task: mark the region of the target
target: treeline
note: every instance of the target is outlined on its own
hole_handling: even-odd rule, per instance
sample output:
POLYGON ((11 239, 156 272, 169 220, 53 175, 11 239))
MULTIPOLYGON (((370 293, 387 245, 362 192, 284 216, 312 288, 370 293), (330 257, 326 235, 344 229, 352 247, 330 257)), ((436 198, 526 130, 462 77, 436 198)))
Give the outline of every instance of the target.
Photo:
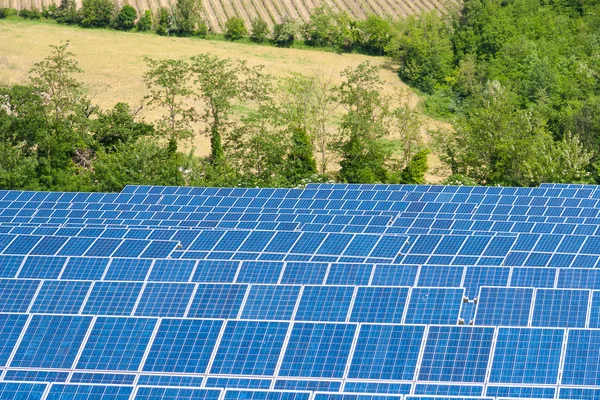
POLYGON ((310 182, 338 181, 351 182, 423 183, 427 165, 427 150, 421 140, 419 117, 406 103, 382 95, 378 69, 366 63, 346 70, 338 77, 319 73, 309 77, 298 75, 277 79, 263 72, 262 67, 250 67, 244 63, 201 54, 188 60, 162 60, 146 59, 147 70, 143 77, 149 91, 143 106, 135 108, 121 102, 109 110, 101 110, 84 95, 84 87, 75 77, 82 71, 65 43, 52 48, 51 55, 31 68, 29 85, 0 89, 0 189, 101 191, 118 191, 128 184, 222 186, 300 186, 310 182), (200 134, 210 138, 210 155, 204 158, 194 156, 191 140, 200 134), (153 108, 160 116, 151 124, 140 117, 143 108, 153 108))

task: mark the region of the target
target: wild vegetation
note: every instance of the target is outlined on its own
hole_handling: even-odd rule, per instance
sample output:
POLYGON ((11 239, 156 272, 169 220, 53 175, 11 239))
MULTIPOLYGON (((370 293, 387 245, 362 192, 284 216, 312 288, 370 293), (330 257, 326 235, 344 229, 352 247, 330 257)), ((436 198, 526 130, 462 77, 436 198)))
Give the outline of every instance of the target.
POLYGON ((422 163, 423 145, 420 141, 418 116, 407 106, 391 109, 388 98, 381 95, 377 69, 367 63, 344 71, 340 85, 334 86, 318 77, 292 76, 277 80, 263 71, 262 67, 249 67, 246 63, 200 54, 188 60, 158 60, 146 58, 147 70, 143 77, 148 89, 147 106, 157 108, 162 116, 154 123, 144 122, 128 104, 119 103, 109 110, 101 110, 87 98, 77 76, 82 72, 67 43, 52 47, 51 54, 31 68, 29 85, 15 85, 0 91, 0 187, 10 189, 75 190, 117 191, 129 183, 178 185, 261 186, 290 186, 331 179, 352 182, 422 182, 427 165, 422 163), (183 151, 181 145, 195 135, 210 137, 211 151, 209 157, 199 158, 183 151), (327 175, 330 151, 338 151, 342 161, 339 173, 327 175), (390 130, 410 130, 402 142, 390 139, 390 130), (332 108, 345 108, 341 122, 336 123, 330 118, 332 108), (232 118, 233 106, 245 109, 241 117, 232 118), (198 120, 202 121, 203 131, 195 131, 191 125, 198 120), (393 151, 400 145, 410 148, 408 153, 393 151), (189 105, 195 100, 201 100, 201 110, 189 105), (399 120, 412 120, 410 125, 399 125, 399 120), (355 163, 360 159, 368 160, 370 164, 355 163), (315 147, 321 156, 315 158, 315 147))
MULTIPOLYGON (((334 49, 341 52, 357 51, 388 56, 397 67, 400 78, 425 95, 424 109, 428 114, 447 119, 455 128, 431 132, 431 148, 445 163, 452 175, 447 182, 495 185, 534 186, 544 181, 563 182, 600 182, 599 63, 600 43, 597 29, 600 24, 599 3, 541 2, 537 0, 468 0, 454 13, 442 16, 430 12, 398 19, 373 16, 357 22, 347 14, 326 8, 317 8, 303 25, 286 18, 267 35, 268 24, 254 19, 249 30, 243 18, 230 18, 225 35, 230 40, 270 41, 279 46, 289 46, 301 41, 304 45, 334 49)), ((202 180, 236 176, 226 184, 296 184, 311 175, 289 171, 315 171, 308 153, 321 155, 323 161, 331 151, 338 155, 340 171, 332 179, 349 182, 396 182, 419 181, 427 149, 415 139, 418 126, 410 108, 392 107, 388 97, 380 95, 381 83, 369 64, 346 70, 331 95, 314 89, 316 77, 297 77, 275 86, 287 89, 286 93, 272 89, 272 81, 258 70, 227 61, 213 65, 226 80, 229 92, 220 94, 219 105, 249 109, 240 119, 231 120, 227 111, 214 107, 214 93, 201 67, 211 60, 195 58, 182 64, 178 74, 185 77, 194 88, 190 93, 182 93, 177 118, 171 112, 171 136, 158 135, 172 152, 185 136, 175 135, 175 127, 185 134, 191 125, 185 122, 185 112, 204 122, 211 144, 211 156, 202 162, 202 180), (309 127, 304 123, 310 119, 299 113, 311 109, 305 104, 320 103, 324 98, 343 112, 339 119, 329 117, 309 127), (187 108, 186 96, 201 99, 209 105, 206 112, 187 108), (330 138, 324 143, 318 135, 324 132, 330 138), (274 157, 286 164, 269 164, 274 157), (292 104, 304 104, 294 111, 289 109, 292 104), (249 149, 253 149, 254 161, 250 162, 249 149), (254 92, 243 85, 262 88, 254 92), (240 85, 233 85, 234 75, 240 85)), ((172 21, 165 30, 181 36, 182 14, 175 9, 163 9, 156 21, 172 21)), ((194 33, 202 27, 201 12, 190 6, 195 12, 194 33)), ((154 129, 166 131, 160 120, 154 129)), ((314 120, 327 111, 314 112, 314 120)), ((159 67, 149 61, 150 71, 159 67)))

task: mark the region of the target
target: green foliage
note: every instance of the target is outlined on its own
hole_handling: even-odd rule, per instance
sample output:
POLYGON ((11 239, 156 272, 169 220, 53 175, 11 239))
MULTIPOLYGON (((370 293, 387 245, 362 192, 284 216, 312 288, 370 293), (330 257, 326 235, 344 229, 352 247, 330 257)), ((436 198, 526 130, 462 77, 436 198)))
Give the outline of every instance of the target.
POLYGON ((208 36, 209 32, 209 28, 205 21, 200 21, 197 26, 196 31, 195 29, 194 35, 198 37, 205 38, 208 36))
POLYGON ((438 83, 443 81, 446 77, 450 76, 453 58, 452 46, 449 28, 437 13, 433 12, 421 14, 419 18, 409 17, 404 20, 398 21, 395 27, 396 31, 386 48, 387 53, 400 65, 399 70, 400 77, 420 89, 428 93, 432 93, 438 83))
POLYGON ((313 147, 307 132, 301 128, 297 128, 292 132, 291 139, 291 147, 286 160, 286 175, 288 182, 294 185, 300 184, 303 180, 317 174, 317 167, 313 152, 313 147))
POLYGON ((125 4, 115 18, 114 25, 116 29, 127 31, 132 29, 135 27, 137 18, 137 12, 135 8, 130 5, 125 4))
POLYGON ((76 0, 61 0, 60 6, 56 10, 55 16, 58 23, 67 24, 76 24, 80 22, 80 17, 77 11, 76 4, 76 0))
POLYGON ((234 16, 226 20, 225 27, 225 37, 228 39, 233 41, 237 40, 242 39, 248 36, 248 31, 245 25, 245 21, 241 18, 234 16))
POLYGON ((202 8, 200 0, 177 0, 176 6, 172 15, 174 16, 173 31, 179 36, 193 36, 202 20, 201 15, 202 8))
POLYGON ((167 148, 161 146, 155 141, 145 138, 141 138, 131 143, 119 144, 113 151, 109 152, 102 150, 98 151, 98 158, 94 164, 93 180, 97 182, 96 190, 103 191, 119 191, 129 183, 152 185, 186 185, 184 169, 188 160, 180 154, 172 152, 167 148))
POLYGON ((35 157, 24 153, 22 149, 7 142, 0 142, 0 187, 6 190, 24 189, 29 190, 35 190, 39 189, 36 175, 37 161, 35 157))
POLYGON ((157 12, 156 19, 156 33, 162 36, 169 36, 172 32, 176 31, 176 23, 175 16, 171 12, 171 10, 165 7, 161 7, 157 12))
POLYGON ((148 31, 152 29, 153 22, 152 13, 150 10, 145 10, 144 14, 142 15, 137 24, 137 27, 138 31, 148 31))
POLYGON ((81 19, 80 24, 84 27, 101 28, 110 26, 111 22, 116 11, 114 1, 110 0, 82 0, 81 15, 81 19))
POLYGON ((19 11, 19 15, 21 18, 33 20, 37 20, 41 19, 42 15, 40 11, 34 8, 30 9, 22 9, 19 11))
POLYGON ((139 138, 147 136, 154 136, 154 126, 146 123, 136 121, 132 111, 129 105, 125 103, 117 103, 112 110, 105 112, 99 112, 96 120, 91 123, 90 130, 98 144, 104 147, 104 151, 109 152, 113 151, 121 145, 128 145, 134 142, 139 138))
POLYGON ((273 33, 273 41, 277 46, 284 47, 288 47, 292 44, 299 34, 300 31, 298 23, 292 19, 286 17, 281 23, 274 26, 273 33))
POLYGON ((17 9, 11 8, 0 8, 0 19, 3 19, 11 17, 16 17, 18 14, 19 16, 19 11, 17 9))
POLYGON ((197 114, 194 108, 189 106, 187 101, 189 96, 193 95, 193 91, 190 89, 191 71, 188 63, 180 60, 155 60, 145 57, 148 70, 144 75, 144 80, 150 93, 146 98, 149 105, 162 109, 164 113, 156 125, 156 132, 159 136, 168 140, 170 148, 175 152, 179 141, 189 139, 194 135, 191 126, 192 122, 196 120, 197 114))
POLYGON ((263 43, 269 40, 270 32, 267 22, 259 17, 252 19, 251 24, 251 34, 250 36, 251 40, 257 43, 263 43))
POLYGON ((333 12, 328 6, 322 6, 313 10, 310 17, 310 21, 306 25, 304 29, 304 37, 307 44, 320 47, 332 47, 342 51, 351 51, 355 41, 353 30, 355 23, 348 14, 344 12, 338 13, 333 12))
POLYGON ((392 27, 392 23, 391 19, 382 17, 375 15, 370 15, 364 20, 358 21, 357 26, 359 37, 359 43, 364 52, 375 55, 384 55, 386 47, 389 45, 391 39, 392 27))
POLYGON ((48 19, 56 19, 57 17, 57 13, 58 7, 54 3, 47 6, 49 7, 44 6, 43 5, 41 14, 43 18, 48 19))
POLYGON ((408 165, 402 170, 399 176, 400 183, 409 184, 425 184, 425 174, 428 170, 427 157, 429 153, 429 149, 423 149, 416 153, 410 161, 408 165))

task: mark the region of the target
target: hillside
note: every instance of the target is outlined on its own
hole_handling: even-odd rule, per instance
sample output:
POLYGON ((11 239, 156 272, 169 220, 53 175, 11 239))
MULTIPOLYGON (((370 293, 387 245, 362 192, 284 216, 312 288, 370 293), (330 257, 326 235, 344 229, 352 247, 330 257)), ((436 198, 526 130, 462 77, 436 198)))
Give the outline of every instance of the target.
MULTIPOLYGON (((210 28, 216 32, 221 32, 225 22, 230 17, 237 16, 244 19, 248 23, 257 16, 263 18, 271 27, 286 17, 308 22, 311 10, 322 5, 327 5, 337 11, 344 11, 358 19, 363 18, 371 14, 396 17, 417 14, 423 11, 435 10, 444 11, 449 4, 455 4, 454 0, 449 2, 442 0, 286 0, 201 0, 204 11, 204 17, 210 28)), ((168 6, 175 3, 175 0, 114 0, 119 6, 130 4, 140 11, 148 9, 155 11, 162 6, 168 6)), ((20 9, 34 7, 40 8, 52 4, 53 0, 0 0, 0 7, 8 7, 20 9)), ((77 0, 79 6, 81 1, 77 0)))
MULTIPOLYGON (((91 30, 40 22, 31 22, 20 20, 0 20, 0 35, 4 38, 0 43, 0 85, 10 85, 27 82, 29 69, 48 54, 49 46, 66 40, 70 40, 70 49, 75 55, 85 73, 79 76, 93 102, 102 108, 108 109, 118 102, 126 102, 135 107, 140 106, 147 91, 142 78, 146 68, 143 58, 147 56, 158 59, 173 58, 187 58, 200 53, 209 53, 219 57, 246 60, 249 65, 264 65, 266 73, 281 77, 294 73, 309 75, 318 72, 337 77, 346 67, 355 67, 367 60, 376 65, 381 66, 380 75, 385 85, 385 94, 392 95, 398 92, 411 93, 409 87, 399 80, 394 68, 386 58, 351 54, 339 54, 310 50, 288 49, 220 41, 180 38, 169 38, 151 34, 128 33, 106 30, 91 30)), ((210 148, 208 138, 197 135, 193 144, 197 155, 206 156, 210 148)), ((430 128, 438 127, 440 123, 423 116, 423 134, 430 128)), ((157 111, 145 107, 140 114, 151 121, 156 119, 157 111)), ((409 98, 412 107, 416 107, 420 99, 412 93, 409 98)), ((429 182, 439 182, 441 177, 434 174, 427 177, 429 182)), ((440 164, 436 157, 430 155, 430 163, 434 168, 440 164)))

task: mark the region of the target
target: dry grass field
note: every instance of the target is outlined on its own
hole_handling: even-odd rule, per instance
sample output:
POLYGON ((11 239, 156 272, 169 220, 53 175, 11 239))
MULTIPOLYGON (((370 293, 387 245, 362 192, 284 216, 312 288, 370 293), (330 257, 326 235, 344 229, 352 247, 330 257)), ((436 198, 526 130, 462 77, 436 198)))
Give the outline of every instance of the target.
MULTIPOLYGON (((344 11, 357 19, 361 19, 372 14, 383 16, 399 17, 416 14, 424 11, 437 10, 444 13, 448 6, 456 5, 456 0, 201 0, 205 20, 210 28, 216 32, 222 32, 224 25, 228 18, 235 16, 242 18, 246 21, 248 26, 251 20, 257 17, 263 18, 271 27, 286 17, 292 18, 300 21, 308 21, 311 10, 322 5, 327 5, 337 11, 344 11)), ((141 12, 147 9, 155 11, 160 7, 175 4, 177 0, 114 0, 118 6, 129 4, 141 12)), ((55 3, 59 4, 61 0, 0 0, 0 7, 10 7, 20 9, 38 8, 55 3)), ((81 5, 81 0, 76 2, 81 5)))
MULTIPOLYGON (((276 76, 284 76, 294 73, 309 75, 318 70, 337 75, 347 67, 354 67, 366 60, 382 67, 380 73, 385 85, 385 94, 392 94, 397 91, 409 91, 408 87, 399 80, 392 66, 388 64, 385 58, 350 54, 337 54, 318 51, 279 48, 208 40, 163 37, 152 34, 126 33, 108 30, 96 30, 67 27, 49 23, 14 20, 0 20, 0 86, 27 82, 29 68, 49 54, 49 45, 54 45, 66 40, 70 40, 70 49, 75 55, 85 73, 79 76, 93 102, 103 108, 110 108, 119 101, 127 102, 134 107, 139 106, 147 92, 142 77, 145 70, 144 57, 184 59, 200 53, 209 53, 218 57, 245 60, 251 65, 263 65, 266 72, 276 76)), ((209 142, 205 137, 197 136, 194 145, 197 155, 208 154, 209 142)), ((159 115, 157 110, 145 109, 141 112, 146 119, 153 120, 159 115)), ((438 122, 426 118, 424 129, 438 126, 438 122)), ((411 96, 411 105, 416 107, 418 100, 417 96, 411 96)), ((435 175, 428 178, 431 182, 439 180, 435 175)), ((434 157, 431 161, 434 166, 438 163, 434 157)))

